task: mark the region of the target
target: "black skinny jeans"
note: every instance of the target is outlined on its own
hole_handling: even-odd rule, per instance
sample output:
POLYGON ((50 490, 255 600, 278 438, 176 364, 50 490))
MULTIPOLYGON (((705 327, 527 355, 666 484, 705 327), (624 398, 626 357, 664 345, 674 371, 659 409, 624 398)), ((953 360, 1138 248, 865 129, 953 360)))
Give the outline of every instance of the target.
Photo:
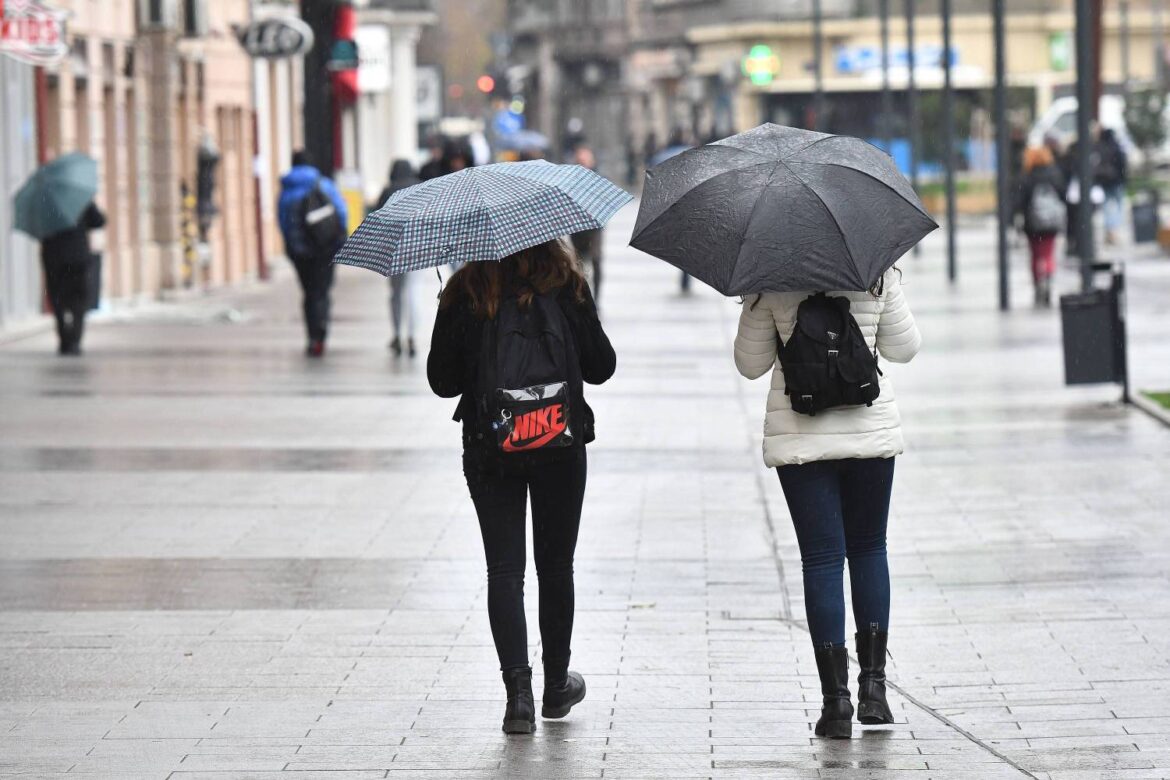
POLYGON ((526 566, 526 503, 531 495, 534 555, 539 585, 539 621, 546 674, 561 675, 568 666, 574 614, 573 562, 586 483, 587 463, 583 447, 576 459, 530 467, 516 475, 504 475, 479 463, 473 454, 464 456, 464 471, 481 528, 487 564, 489 620, 502 671, 529 666, 529 660, 524 602, 524 578, 526 566))
POLYGON ((893 457, 823 461, 778 467, 777 471, 795 528, 802 560, 806 616, 814 644, 840 646, 845 643, 845 606, 843 584, 843 568, 848 559, 855 626, 860 631, 873 626, 882 631, 887 630, 890 608, 890 587, 886 543, 886 536, 895 462, 893 457))

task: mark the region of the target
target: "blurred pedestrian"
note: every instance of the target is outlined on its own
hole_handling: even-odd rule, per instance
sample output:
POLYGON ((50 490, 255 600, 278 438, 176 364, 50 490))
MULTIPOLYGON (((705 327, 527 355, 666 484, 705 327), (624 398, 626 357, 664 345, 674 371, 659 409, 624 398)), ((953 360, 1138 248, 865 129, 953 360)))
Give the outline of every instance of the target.
POLYGON ((443 157, 446 144, 443 138, 437 134, 433 134, 427 137, 426 146, 430 157, 421 167, 418 174, 420 180, 425 181, 443 175, 443 157))
POLYGON ((62 355, 75 356, 80 354, 86 313, 90 306, 91 294, 97 290, 90 290, 92 265, 100 260, 90 251, 89 232, 104 227, 107 218, 92 201, 85 208, 77 224, 73 227, 44 238, 41 243, 41 257, 48 299, 55 318, 59 344, 58 352, 62 355))
POLYGON ((292 169, 281 179, 281 192, 278 205, 278 218, 287 253, 295 268, 303 291, 303 310, 308 338, 307 354, 311 357, 321 357, 324 351, 329 321, 330 293, 333 282, 333 256, 346 240, 348 219, 347 206, 333 182, 313 166, 307 152, 299 150, 292 154, 292 169))
MULTIPOLYGON (((600 308, 602 275, 603 229, 597 228, 576 233, 572 235, 573 244, 583 268, 587 263, 591 271, 591 288, 595 302, 600 308)), ((596 172, 596 162, 592 150, 583 143, 574 150, 573 163, 596 172)))
POLYGON ((470 145, 466 139, 448 139, 444 145, 442 159, 442 174, 449 174, 474 166, 474 156, 470 145))
POLYGON ((508 697, 503 726, 506 733, 533 733, 535 722, 523 589, 526 564, 526 502, 531 495, 534 555, 539 585, 539 622, 544 664, 543 718, 562 718, 586 695, 584 678, 568 669, 574 613, 573 561, 587 476, 586 444, 594 438, 594 417, 583 396, 583 382, 600 385, 614 373, 616 359, 567 236, 520 251, 498 262, 469 262, 449 280, 440 300, 427 367, 431 388, 442 398, 460 397, 455 417, 463 426, 463 469, 479 521, 487 561, 489 621, 508 697))
POLYGON ((1125 151, 1112 128, 1103 128, 1096 144, 1096 178, 1104 193, 1103 211, 1106 243, 1112 245, 1120 244, 1124 220, 1124 205, 1125 187, 1128 175, 1128 158, 1125 151))
POLYGON ((1023 231, 1028 239, 1031 258, 1035 305, 1051 306, 1051 282, 1055 269, 1055 247, 1057 236, 1064 230, 1067 217, 1067 205, 1063 197, 1067 187, 1063 174, 1057 166, 1048 147, 1028 147, 1024 154, 1022 174, 1017 190, 1015 212, 1023 219, 1023 231))
MULTIPOLYGON (((872 403, 824 409, 813 416, 797 412, 785 388, 798 381, 806 384, 822 374, 830 384, 833 369, 823 363, 798 363, 808 376, 787 376, 781 362, 796 338, 798 316, 802 333, 820 332, 805 323, 805 304, 817 298, 808 292, 750 294, 743 303, 734 358, 741 375, 754 379, 772 370, 772 391, 768 397, 764 443, 764 462, 777 470, 801 551, 806 615, 823 696, 822 712, 814 730, 817 736, 850 737, 854 711, 850 701, 842 568, 848 559, 859 664, 857 717, 863 725, 894 722, 886 699, 885 668, 890 602, 886 539, 895 457, 903 451, 900 419, 888 377, 878 378, 879 391, 872 403)), ((902 291, 898 269, 890 269, 869 292, 830 292, 833 307, 844 299, 855 323, 846 323, 845 329, 865 338, 861 354, 879 354, 892 362, 909 362, 922 341, 902 291)), ((831 355, 839 367, 838 375, 847 379, 844 361, 854 354, 845 336, 831 355)), ((850 361, 850 373, 858 366, 850 361)), ((801 396, 802 404, 813 396, 801 396)))
MULTIPOLYGON (((401 356, 403 352, 403 331, 405 330, 405 347, 408 354, 412 358, 416 355, 415 334, 417 311, 415 296, 414 272, 407 272, 389 277, 390 291, 390 308, 393 333, 389 347, 396 357, 401 356)), ((408 160, 398 159, 392 165, 389 175, 389 183, 380 195, 375 208, 381 208, 394 193, 419 183, 419 178, 408 160)))

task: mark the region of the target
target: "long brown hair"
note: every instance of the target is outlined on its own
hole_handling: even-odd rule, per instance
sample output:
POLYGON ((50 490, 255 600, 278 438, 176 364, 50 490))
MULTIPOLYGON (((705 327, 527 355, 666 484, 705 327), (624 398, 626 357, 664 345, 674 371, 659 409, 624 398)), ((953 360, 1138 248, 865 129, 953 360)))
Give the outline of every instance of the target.
POLYGON ((507 294, 517 294, 521 308, 528 308, 536 294, 544 294, 556 289, 568 287, 578 302, 584 302, 586 286, 573 245, 566 236, 520 251, 497 262, 480 262, 468 263, 451 277, 441 294, 439 306, 443 310, 464 300, 474 315, 482 319, 494 319, 502 299, 507 294))

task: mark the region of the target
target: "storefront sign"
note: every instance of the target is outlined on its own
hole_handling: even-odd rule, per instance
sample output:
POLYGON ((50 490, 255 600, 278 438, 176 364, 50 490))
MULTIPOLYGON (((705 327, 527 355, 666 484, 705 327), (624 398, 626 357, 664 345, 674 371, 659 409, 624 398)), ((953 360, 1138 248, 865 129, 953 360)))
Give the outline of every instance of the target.
POLYGON ((358 87, 360 92, 365 93, 385 92, 391 88, 391 43, 389 29, 383 25, 363 25, 358 27, 355 36, 359 60, 358 73, 358 87))
POLYGON ((275 17, 256 21, 236 31, 241 44, 250 57, 267 59, 280 59, 304 55, 312 49, 314 38, 312 30, 305 22, 295 17, 275 17))
POLYGON ((1073 50, 1070 32, 1057 32, 1049 35, 1049 57, 1051 69, 1055 71, 1066 71, 1071 69, 1073 50))
POLYGON ((436 122, 441 118, 443 109, 443 97, 442 74, 441 69, 437 66, 428 66, 424 65, 417 68, 416 75, 417 101, 417 118, 420 123, 436 122))
POLYGON ((743 61, 743 72, 753 84, 763 86, 771 83, 779 71, 780 67, 779 57, 775 55, 770 47, 761 43, 752 47, 743 61))
MULTIPOLYGON (((838 73, 847 75, 860 74, 882 69, 882 51, 880 46, 839 46, 835 52, 835 60, 838 73)), ((928 44, 914 48, 914 64, 916 69, 931 68, 940 68, 944 66, 944 51, 942 45, 928 44)), ((889 49, 889 65, 893 68, 908 68, 910 63, 910 52, 906 46, 894 46, 889 49)), ((958 49, 952 46, 950 55, 951 67, 957 66, 960 62, 958 49)))
POLYGON ((66 12, 52 7, 38 0, 0 0, 0 52, 20 61, 35 65, 51 65, 59 62, 67 55, 69 48, 66 39, 66 12))

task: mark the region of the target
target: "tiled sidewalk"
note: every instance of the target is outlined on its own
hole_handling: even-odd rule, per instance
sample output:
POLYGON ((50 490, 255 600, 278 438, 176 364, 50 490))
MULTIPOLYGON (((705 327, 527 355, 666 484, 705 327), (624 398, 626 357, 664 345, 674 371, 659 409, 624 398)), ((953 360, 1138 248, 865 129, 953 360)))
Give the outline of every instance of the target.
MULTIPOLYGON (((95 327, 82 361, 59 361, 41 336, 0 351, 0 775, 132 778, 430 778, 1157 778, 1170 776, 1170 585, 1168 581, 1170 430, 1113 403, 1112 388, 1063 389, 1054 313, 996 314, 986 232, 967 230, 963 285, 955 292, 943 285, 936 238, 920 260, 905 259, 907 292, 927 339, 923 355, 908 367, 893 367, 911 449, 899 462, 892 531, 894 727, 857 729, 853 741, 824 742, 810 735, 820 700, 802 608, 799 559, 778 484, 758 459, 765 384, 738 380, 729 357, 737 306, 705 291, 680 299, 672 271, 620 247, 634 216, 627 210, 611 230, 603 313, 619 353, 619 375, 590 396, 600 421, 579 552, 574 666, 588 678, 589 696, 566 721, 541 721, 533 738, 506 738, 498 731, 503 699, 486 620, 482 549, 461 475, 451 404, 428 395, 420 361, 395 363, 385 354, 385 283, 364 271, 340 273, 332 351, 321 365, 301 358, 296 296, 287 282, 233 299, 209 298, 190 319, 152 317, 95 327), (210 317, 227 301, 244 317, 210 317)), ((1170 273, 1148 260, 1134 269, 1132 329, 1139 382, 1170 384, 1170 348, 1164 346, 1170 273)), ((436 282, 418 279, 428 315, 436 282)))

